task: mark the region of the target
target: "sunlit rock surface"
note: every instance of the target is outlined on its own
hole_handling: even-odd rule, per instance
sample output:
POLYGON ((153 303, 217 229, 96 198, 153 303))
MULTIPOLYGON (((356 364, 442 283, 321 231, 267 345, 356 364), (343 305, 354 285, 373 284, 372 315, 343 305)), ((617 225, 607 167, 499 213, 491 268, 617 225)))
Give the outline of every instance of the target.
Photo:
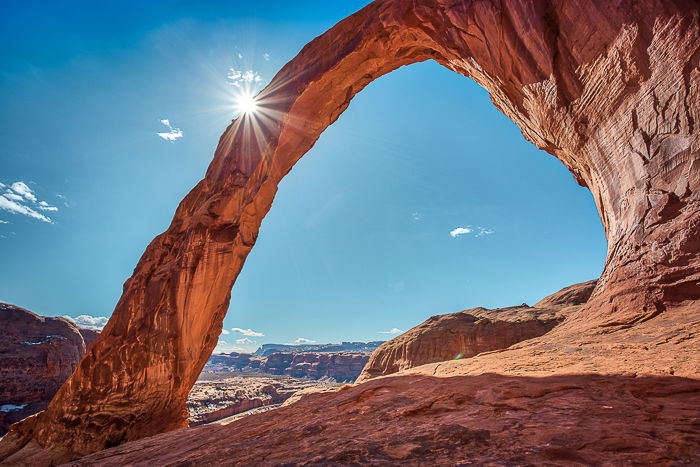
POLYGON ((427 375, 405 375, 382 377, 341 391, 310 395, 291 405, 269 412, 248 417, 224 426, 215 424, 163 434, 133 442, 86 457, 72 465, 88 466, 211 465, 363 465, 379 463, 387 465, 557 465, 697 465, 700 460, 700 430, 697 424, 700 401, 700 381, 669 376, 567 375, 542 377, 487 375, 444 378, 427 375))
POLYGON ((263 407, 267 408, 279 405, 301 391, 333 389, 341 384, 327 381, 304 380, 286 376, 244 375, 212 373, 203 376, 196 382, 189 395, 187 404, 189 415, 190 427, 211 422, 254 409, 263 407))
POLYGON ((450 314, 434 316, 424 322, 380 346, 371 356, 357 382, 362 382, 374 377, 386 375, 429 363, 468 358, 484 352, 506 349, 512 345, 525 340, 541 336, 549 331, 588 301, 597 281, 590 281, 584 283, 573 285, 543 299, 534 308, 526 305, 497 309, 477 308, 450 314))
MULTIPOLYGON (((260 94, 258 104, 266 119, 249 114, 235 121, 223 134, 205 178, 182 201, 168 230, 154 239, 137 265, 107 326, 45 411, 17 425, 0 442, 0 459, 38 463, 69 459, 118 444, 186 426, 185 398, 217 342, 234 282, 256 240, 262 220, 270 208, 280 181, 369 82, 401 66, 429 59, 473 79, 490 93, 494 105, 519 126, 525 138, 563 162, 579 183, 592 191, 609 244, 605 269, 589 302, 550 332, 497 354, 433 365, 436 376, 493 372, 522 376, 527 381, 567 381, 565 376, 534 377, 582 371, 606 374, 698 376, 700 273, 700 133, 699 9, 695 0, 573 0, 564 2, 551 0, 378 0, 343 21, 307 45, 260 94)), ((636 434, 649 403, 630 400, 641 380, 611 377, 579 384, 582 392, 558 391, 561 405, 588 409, 581 446, 595 446, 606 441, 595 434, 599 421, 590 416, 600 394, 620 402, 603 427, 628 417, 641 422, 627 427, 636 434)), ((463 434, 475 417, 480 424, 499 423, 508 405, 496 405, 490 412, 464 412, 462 418, 440 422, 428 411, 427 443, 441 424, 458 424, 463 434)), ((521 416, 538 413, 541 431, 575 425, 579 418, 559 418, 549 404, 525 405, 521 416)), ((670 383, 646 387, 664 400, 661 407, 688 407, 693 391, 666 393, 670 383)), ((367 417, 361 395, 371 388, 352 388, 353 403, 334 416, 341 428, 350 425, 344 417, 367 417)), ((383 419, 366 418, 367 426, 400 438, 411 417, 385 424, 383 419)), ((415 405, 440 407, 439 391, 415 389, 415 405)), ((492 430, 525 455, 525 444, 512 441, 520 427, 517 423, 492 430)), ((303 452, 280 431, 270 452, 303 452)), ((461 384, 442 379, 449 400, 459 399, 470 377, 461 384)), ((483 435, 452 434, 443 434, 465 446, 483 435)), ((230 431, 231 446, 250 440, 241 429, 230 431)), ((688 429, 687 418, 673 418, 672 433, 688 429)), ((311 425, 303 443, 317 443, 317 428, 311 425)), ((274 424, 262 424, 248 433, 272 433, 274 424)), ((624 459, 624 445, 638 447, 626 438, 616 447, 624 459)), ((477 386, 483 390, 489 379, 485 375, 477 386)), ((391 405, 403 403, 386 393, 391 405)), ((548 394, 545 384, 534 394, 548 394)), ((394 391, 414 391, 404 385, 394 391)), ((366 384, 383 385, 381 378, 366 384)))

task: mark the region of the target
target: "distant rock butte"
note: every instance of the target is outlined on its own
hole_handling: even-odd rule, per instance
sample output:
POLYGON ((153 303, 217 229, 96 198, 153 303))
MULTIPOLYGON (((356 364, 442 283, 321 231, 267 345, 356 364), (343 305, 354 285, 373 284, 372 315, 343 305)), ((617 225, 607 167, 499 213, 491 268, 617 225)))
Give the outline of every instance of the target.
MULTIPOLYGON (((423 366, 444 377, 480 372, 498 372, 508 375, 549 375, 579 371, 612 374, 658 374, 697 377, 700 288, 700 11, 696 0, 566 0, 378 0, 342 21, 311 42, 277 74, 256 99, 275 119, 262 126, 249 113, 235 120, 223 134, 204 179, 183 199, 167 231, 153 239, 127 282, 110 321, 45 411, 14 426, 0 442, 0 458, 46 463, 75 458, 110 446, 183 427, 187 424, 186 396, 218 341, 234 284, 283 178, 368 83, 404 65, 431 59, 451 70, 470 77, 488 91, 495 106, 520 127, 526 139, 558 158, 593 195, 609 243, 605 269, 589 301, 546 335, 516 344, 503 353, 423 366)), ((485 439, 464 428, 445 428, 448 439, 485 439)), ((556 412, 541 412, 543 426, 562 427, 556 412)), ((444 404, 425 391, 424 414, 444 404)), ((367 418, 373 429, 390 430, 391 420, 367 418)), ((502 410, 496 406, 481 416, 497 424, 502 410)), ((591 401, 601 388, 583 384, 583 396, 591 401)), ((368 382, 380 397, 384 377, 368 382)), ((588 433, 581 443, 606 443, 588 433)), ((570 406, 574 396, 560 391, 570 406)), ((232 431, 231 437, 243 440, 243 433, 232 431)), ((357 401, 358 418, 365 408, 357 401)))
POLYGON ((426 321, 380 346, 372 355, 357 381, 362 382, 374 377, 386 375, 429 363, 472 357, 483 352, 505 349, 519 342, 544 335, 587 301, 598 281, 594 280, 568 287, 541 300, 535 307, 521 306, 497 309, 477 308, 450 314, 434 316, 426 321))
POLYGON ((343 342, 339 344, 264 344, 257 349, 253 354, 264 356, 279 352, 303 353, 330 352, 334 353, 343 352, 372 352, 385 341, 372 341, 370 342, 343 342))
POLYGON ((57 317, 42 317, 25 309, 4 303, 0 303, 0 436, 6 432, 9 425, 37 412, 44 409, 57 390, 66 380, 76 367, 85 350, 85 344, 79 329, 68 319, 57 317))
POLYGON ((307 378, 314 379, 331 378, 339 382, 354 382, 369 359, 369 353, 332 352, 316 353, 308 353, 276 352, 263 357, 262 356, 232 352, 228 354, 213 354, 205 367, 205 371, 231 370, 235 371, 258 372, 262 374, 279 375, 284 375, 296 378, 307 378))

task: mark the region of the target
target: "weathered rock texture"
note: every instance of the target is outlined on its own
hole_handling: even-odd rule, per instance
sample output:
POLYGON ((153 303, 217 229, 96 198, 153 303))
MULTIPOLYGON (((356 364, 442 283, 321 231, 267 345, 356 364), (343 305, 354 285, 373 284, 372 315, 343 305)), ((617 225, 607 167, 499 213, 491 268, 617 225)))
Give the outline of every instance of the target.
POLYGON ((85 343, 86 349, 99 337, 101 331, 90 329, 86 329, 80 328, 79 330, 82 337, 85 343))
POLYGON ((297 378, 307 377, 312 379, 331 378, 339 382, 355 382, 370 357, 366 354, 342 353, 275 353, 268 356, 261 370, 265 373, 286 375, 297 378))
POLYGON ((597 282, 594 280, 568 287, 543 299, 534 308, 525 305, 498 309, 477 308, 450 314, 434 316, 424 322, 380 346, 372 355, 357 381, 359 383, 378 376, 386 375, 429 363, 472 357, 483 352, 505 349, 516 343, 536 337, 542 336, 587 302, 597 282))
POLYGON ((270 407, 284 402, 300 392, 312 390, 316 391, 336 388, 341 385, 337 383, 304 380, 283 376, 279 377, 245 375, 241 376, 201 379, 196 383, 190 392, 187 404, 191 426, 207 423, 261 407, 270 407))
POLYGON ((78 328, 69 320, 62 318, 42 317, 22 308, 0 302, 0 437, 6 432, 9 425, 45 408, 58 389, 75 369, 85 350, 85 345, 78 328))
POLYGON ((108 467, 121 466, 255 465, 260 466, 301 465, 490 465, 497 466, 697 465, 700 460, 700 426, 697 421, 700 398, 700 381, 675 377, 645 377, 590 375, 549 376, 543 378, 486 374, 445 378, 422 375, 385 376, 344 390, 310 395, 291 405, 224 425, 217 424, 166 433, 93 454, 71 465, 108 467))
MULTIPOLYGON (((527 139, 564 162, 579 183, 592 191, 609 243, 606 266, 591 301, 541 339, 534 357, 490 361, 505 371, 542 371, 545 360, 566 368, 571 354, 561 351, 560 340, 604 351, 612 333, 623 331, 631 345, 639 345, 638 333, 651 342, 668 329, 697 329, 697 307, 700 296, 700 92, 700 9, 696 0, 449 0, 379 0, 344 20, 307 45, 258 96, 262 114, 239 117, 224 133, 205 177, 180 204, 169 228, 148 246, 102 334, 44 412, 14 427, 0 443, 0 459, 13 453, 27 460, 32 452, 56 459, 88 453, 111 445, 182 427, 187 423, 186 397, 217 341, 234 282, 252 246, 282 178, 348 106, 353 96, 374 79, 404 65, 431 59, 456 72, 473 78, 489 92, 495 105, 519 126, 527 139)), ((696 333, 687 340, 655 350, 640 366, 651 371, 667 364, 653 364, 655 359, 696 346, 696 333)), ((622 351, 592 360, 618 371, 629 363, 621 360, 622 351)), ((675 366, 692 373, 692 363, 675 366)))

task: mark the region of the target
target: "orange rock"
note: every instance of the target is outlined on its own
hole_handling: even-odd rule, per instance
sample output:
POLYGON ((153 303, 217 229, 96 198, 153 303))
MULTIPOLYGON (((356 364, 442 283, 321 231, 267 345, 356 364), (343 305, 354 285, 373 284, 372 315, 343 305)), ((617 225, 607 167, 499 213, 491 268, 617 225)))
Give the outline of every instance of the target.
POLYGON ((670 376, 637 377, 613 375, 561 375, 545 377, 510 376, 487 374, 476 376, 435 377, 427 375, 404 375, 383 377, 340 391, 311 394, 292 404, 273 411, 244 418, 227 425, 218 424, 161 434, 90 455, 70 465, 81 466, 120 467, 126 465, 402 465, 421 466, 432 465, 697 465, 700 448, 700 428, 697 424, 697 409, 700 405, 700 381, 670 376))
POLYGON ((597 282, 596 280, 573 285, 543 299, 535 307, 521 306, 490 310, 483 308, 477 308, 450 314, 434 316, 419 325, 381 345, 371 356, 358 379, 358 383, 376 377, 390 374, 429 363, 468 358, 484 352, 505 349, 516 343, 545 334, 586 303, 597 282))
POLYGON ((154 239, 139 262, 107 326, 45 411, 15 426, 0 442, 0 458, 21 459, 68 459, 120 443, 186 426, 186 397, 217 341, 234 283, 252 246, 282 178, 347 107, 353 96, 373 80, 401 66, 430 59, 475 80, 489 92, 495 105, 521 128, 524 137, 562 161, 580 184, 591 190, 605 229, 609 247, 605 269, 588 304, 523 352, 504 352, 500 359, 468 359, 484 371, 541 372, 585 367, 595 361, 597 372, 658 371, 679 360, 682 371, 696 376, 697 366, 687 360, 697 346, 700 285, 700 132, 699 9, 693 0, 588 1, 520 0, 377 0, 315 39, 281 70, 258 97, 258 107, 270 116, 259 126, 250 114, 233 121, 222 137, 205 177, 182 201, 168 230, 154 239), (657 341, 664 348, 631 360, 626 358, 657 341), (679 330, 689 332, 687 339, 674 342, 679 330), (628 345, 623 352, 613 345, 628 345))

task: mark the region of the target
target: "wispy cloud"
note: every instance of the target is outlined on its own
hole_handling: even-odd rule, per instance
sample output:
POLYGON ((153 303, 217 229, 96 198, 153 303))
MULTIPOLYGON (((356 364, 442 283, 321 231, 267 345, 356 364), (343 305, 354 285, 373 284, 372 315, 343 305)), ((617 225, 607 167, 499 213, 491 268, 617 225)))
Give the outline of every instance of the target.
POLYGON ((36 202, 37 198, 31 189, 22 181, 19 181, 14 183, 9 187, 17 194, 21 195, 25 198, 30 201, 36 202))
POLYGON ((236 344, 243 345, 250 344, 254 344, 257 342, 247 337, 243 337, 245 338, 236 339, 236 344))
POLYGON ((230 334, 230 332, 228 330, 224 329, 223 328, 221 334, 226 335, 230 334))
POLYGON ((450 235, 454 238, 459 237, 457 236, 468 234, 472 232, 472 229, 465 227, 458 227, 450 231, 450 235))
POLYGON ((387 331, 380 331, 377 333, 382 334, 393 335, 402 334, 404 331, 395 327, 387 331))
POLYGON ((473 233, 475 237, 480 237, 486 235, 490 235, 496 232, 492 229, 479 226, 473 228, 471 225, 466 227, 458 227, 452 230, 449 234, 454 238, 463 235, 471 234, 473 233))
POLYGON ((314 340, 309 339, 302 337, 295 339, 294 342, 296 344, 311 344, 317 342, 314 340))
POLYGON ((157 135, 165 140, 172 142, 182 137, 183 137, 183 132, 178 128, 173 127, 168 119, 161 119, 160 121, 163 125, 167 127, 169 131, 156 133, 157 135))
POLYGON ((422 220, 422 216, 420 212, 413 212, 411 215, 412 219, 417 222, 418 222, 422 220))
POLYGON ((9 224, 9 223, 8 221, 0 220, 0 224, 9 224))
POLYGON ((230 84, 237 87, 241 87, 245 83, 258 84, 262 82, 262 77, 256 72, 252 70, 238 70, 234 68, 229 68, 229 73, 227 74, 227 78, 230 84))
POLYGON ((58 211, 58 208, 54 206, 49 205, 48 203, 44 201, 40 201, 38 204, 39 209, 45 211, 51 211, 53 212, 58 211))
POLYGON ((269 61, 270 59, 270 55, 269 53, 265 53, 263 54, 263 58, 265 61, 269 61))
POLYGON ((219 339, 216 346, 214 350, 215 353, 222 353, 239 352, 243 352, 244 350, 243 348, 229 344, 226 340, 219 339))
POLYGON ((51 211, 58 211, 58 208, 50 205, 44 201, 38 201, 36 194, 24 181, 18 181, 8 185, 0 183, 0 189, 6 190, 0 196, 0 209, 15 214, 23 215, 52 224, 52 219, 36 210, 51 211))
POLYGON ((102 330, 107 323, 109 318, 101 316, 81 315, 74 317, 64 315, 63 317, 68 319, 72 321, 80 328, 98 330, 102 330))
POLYGON ((481 227, 477 227, 479 231, 478 232, 475 236, 478 237, 485 235, 490 235, 496 232, 492 229, 485 228, 481 227))
POLYGON ((231 330, 237 333, 243 334, 243 335, 251 337, 260 337, 264 336, 264 334, 259 332, 257 332, 251 329, 233 328, 231 330))

